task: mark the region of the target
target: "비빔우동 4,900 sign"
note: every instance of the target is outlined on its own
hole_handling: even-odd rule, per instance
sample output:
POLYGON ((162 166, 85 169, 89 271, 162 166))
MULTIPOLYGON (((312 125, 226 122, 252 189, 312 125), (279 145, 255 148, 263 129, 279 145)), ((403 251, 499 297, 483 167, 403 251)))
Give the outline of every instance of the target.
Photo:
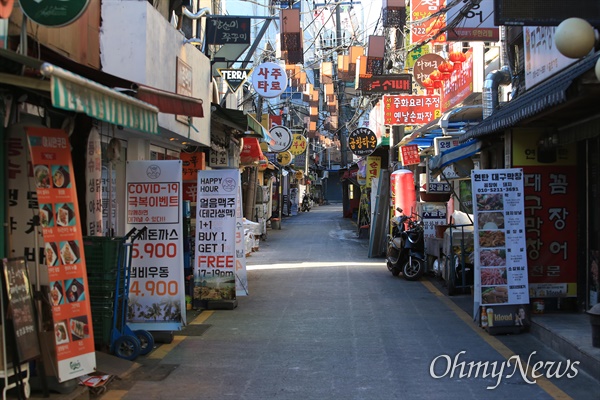
POLYGON ((33 0, 20 0, 21 7, 25 15, 33 21, 41 25, 51 27, 61 27, 72 23, 78 19, 86 10, 90 0, 43 0, 39 1, 33 0))

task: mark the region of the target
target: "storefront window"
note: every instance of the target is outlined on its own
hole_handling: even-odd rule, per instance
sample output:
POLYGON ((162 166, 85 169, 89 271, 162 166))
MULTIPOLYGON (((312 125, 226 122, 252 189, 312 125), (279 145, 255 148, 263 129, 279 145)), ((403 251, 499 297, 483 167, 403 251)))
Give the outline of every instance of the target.
POLYGON ((588 253, 587 285, 588 303, 588 309, 599 302, 600 282, 600 273, 599 269, 600 257, 600 209, 596 206, 600 201, 600 142, 597 138, 588 141, 587 153, 589 177, 588 192, 588 201, 589 207, 587 207, 589 214, 587 219, 589 223, 588 231, 590 247, 588 253))

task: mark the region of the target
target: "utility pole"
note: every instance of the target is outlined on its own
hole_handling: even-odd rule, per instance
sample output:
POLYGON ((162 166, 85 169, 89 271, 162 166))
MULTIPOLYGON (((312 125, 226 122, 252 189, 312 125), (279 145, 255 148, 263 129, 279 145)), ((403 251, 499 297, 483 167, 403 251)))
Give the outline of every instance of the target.
MULTIPOLYGON (((338 128, 340 140, 341 160, 342 167, 347 166, 346 143, 347 138, 346 117, 346 112, 344 103, 345 99, 345 84, 339 77, 337 73, 337 64, 336 66, 336 75, 338 87, 338 128)), ((336 49, 337 47, 336 55, 339 53, 342 46, 341 17, 340 9, 341 3, 336 3, 336 49)))

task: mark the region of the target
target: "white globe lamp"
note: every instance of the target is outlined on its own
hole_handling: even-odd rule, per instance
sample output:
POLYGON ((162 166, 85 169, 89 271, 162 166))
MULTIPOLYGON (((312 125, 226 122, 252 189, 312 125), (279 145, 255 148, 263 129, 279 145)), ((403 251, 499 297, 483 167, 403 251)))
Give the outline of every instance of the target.
POLYGON ((555 34, 555 44, 560 53, 566 57, 571 58, 581 58, 590 53, 594 47, 595 41, 595 36, 594 29, 586 20, 579 18, 569 18, 560 23, 557 28, 555 34))
POLYGON ((600 82, 600 60, 599 58, 595 65, 595 73, 597 80, 599 80, 600 82))

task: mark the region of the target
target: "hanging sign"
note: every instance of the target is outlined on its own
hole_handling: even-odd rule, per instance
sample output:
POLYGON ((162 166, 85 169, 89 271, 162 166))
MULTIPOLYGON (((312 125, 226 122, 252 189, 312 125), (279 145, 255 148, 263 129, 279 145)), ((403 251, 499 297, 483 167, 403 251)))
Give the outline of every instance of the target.
POLYGON ((441 117, 441 105, 440 96, 436 95, 396 95, 392 96, 383 96, 384 112, 384 125, 423 125, 433 121, 435 119, 441 117))
POLYGON ((22 257, 17 259, 4 259, 3 264, 4 274, 6 285, 6 292, 8 300, 8 316, 11 318, 14 331, 16 349, 17 347, 18 359, 20 364, 38 357, 40 354, 40 347, 38 337, 38 331, 36 325, 36 316, 34 307, 32 290, 28 275, 27 265, 22 257))
POLYGON ((305 151, 307 147, 307 139, 301 134, 294 134, 293 137, 293 141, 289 151, 292 155, 297 156, 305 152, 305 151))
POLYGON ((293 137, 291 132, 288 127, 280 126, 275 126, 270 129, 269 134, 271 141, 269 142, 269 146, 273 152, 283 152, 287 150, 291 147, 293 141, 293 137))
POLYGON ((377 145, 377 138, 374 132, 368 128, 362 127, 354 130, 349 134, 348 139, 348 146, 352 152, 354 154, 358 156, 367 156, 371 154, 375 149, 377 145))
POLYGON ((228 86, 232 93, 235 93, 243 83, 247 80, 250 73, 251 73, 251 69, 231 69, 221 68, 217 70, 218 72, 228 86))
POLYGON ((208 44, 213 45, 244 44, 250 44, 250 34, 251 22, 250 18, 229 17, 215 16, 208 15, 206 18, 206 32, 205 36, 208 44))
POLYGON ((254 69, 252 73, 252 84, 254 89, 258 95, 267 98, 273 98, 278 96, 285 91, 287 87, 288 79, 285 69, 278 64, 271 62, 268 62, 261 64, 254 69))
POLYGON ((488 332, 493 333, 507 327, 523 327, 527 323, 524 305, 529 305, 528 270, 524 202, 524 176, 522 168, 495 170, 474 170, 471 175, 472 185, 475 241, 474 240, 475 290, 476 304, 481 305, 481 316, 485 314, 488 332))
POLYGON ((182 160, 140 161, 127 161, 126 169, 127 217, 127 230, 148 228, 133 244, 130 276, 128 322, 132 330, 168 331, 179 330, 185 322, 185 299, 184 292, 183 253, 182 168, 182 160), (159 309, 155 308, 157 304, 161 305, 159 309))
POLYGON ((44 252, 49 281, 51 310, 54 324, 56 357, 58 364, 58 378, 60 382, 93 372, 96 366, 95 351, 86 265, 79 216, 80 216, 68 135, 63 130, 30 127, 26 129, 37 191, 40 220, 45 247, 44 252))
POLYGON ((285 166, 289 165, 294 157, 291 153, 290 151, 283 151, 285 152, 278 153, 277 156, 277 162, 282 165, 285 166))
POLYGON ((44 26, 53 27, 61 27, 75 22, 86 10, 90 0, 46 0, 42 1, 36 0, 19 0, 23 12, 27 17, 36 23, 44 26))
POLYGON ((194 274, 194 279, 197 290, 194 290, 194 298, 201 300, 234 300, 236 296, 235 274, 236 270, 236 215, 239 178, 239 171, 235 169, 225 169, 221 170, 198 171, 198 195, 196 204, 196 260, 194 274))
POLYGON ((409 165, 420 164, 420 156, 419 152, 418 145, 407 145, 405 146, 401 146, 400 149, 401 161, 403 166, 409 165))
POLYGON ((423 81, 429 78, 429 76, 433 71, 437 70, 440 65, 445 61, 443 57, 435 53, 428 53, 421 56, 416 60, 413 68, 413 72, 414 80, 420 85, 425 88, 423 81))

